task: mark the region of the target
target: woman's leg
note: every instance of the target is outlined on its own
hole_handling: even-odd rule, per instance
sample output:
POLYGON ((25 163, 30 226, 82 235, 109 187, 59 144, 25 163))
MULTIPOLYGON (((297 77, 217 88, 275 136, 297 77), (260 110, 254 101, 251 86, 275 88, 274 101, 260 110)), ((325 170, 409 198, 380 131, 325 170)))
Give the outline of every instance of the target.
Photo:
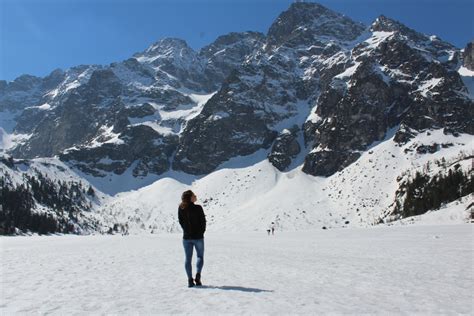
POLYGON ((191 265, 193 253, 193 244, 191 241, 183 239, 183 245, 185 253, 185 269, 189 280, 190 279, 192 278, 192 265, 191 265))
POLYGON ((204 261, 204 239, 198 239, 200 240, 196 240, 194 244, 196 249, 197 257, 197 261, 196 265, 197 269, 197 273, 201 273, 203 267, 204 261))

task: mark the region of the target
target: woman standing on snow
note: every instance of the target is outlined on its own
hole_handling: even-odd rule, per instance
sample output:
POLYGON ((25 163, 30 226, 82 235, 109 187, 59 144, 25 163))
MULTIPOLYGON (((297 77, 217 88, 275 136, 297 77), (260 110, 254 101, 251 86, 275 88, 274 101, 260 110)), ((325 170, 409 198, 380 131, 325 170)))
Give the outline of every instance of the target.
POLYGON ((181 202, 178 209, 178 214, 179 222, 183 230, 183 245, 185 253, 185 268, 188 278, 188 287, 193 287, 194 285, 201 286, 201 273, 204 262, 204 234, 206 227, 206 221, 204 212, 202 206, 194 204, 197 199, 196 195, 190 190, 189 190, 182 193, 181 202), (196 266, 197 270, 195 279, 192 278, 192 263, 193 248, 196 248, 197 258, 196 266))

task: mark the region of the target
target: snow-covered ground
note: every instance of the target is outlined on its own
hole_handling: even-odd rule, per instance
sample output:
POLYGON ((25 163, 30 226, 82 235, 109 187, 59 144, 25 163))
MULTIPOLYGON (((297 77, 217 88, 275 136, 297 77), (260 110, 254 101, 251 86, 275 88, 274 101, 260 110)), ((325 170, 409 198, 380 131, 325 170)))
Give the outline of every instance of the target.
POLYGON ((206 235, 205 263, 203 273, 203 287, 188 289, 183 264, 184 257, 180 234, 112 236, 64 236, 0 237, 1 262, 0 279, 0 315, 20 314, 85 315, 95 314, 144 315, 161 313, 172 314, 280 314, 421 314, 426 315, 473 314, 474 285, 473 274, 473 226, 468 224, 459 225, 386 227, 285 232, 277 231, 274 236, 267 236, 266 232, 228 233, 208 231, 206 235))

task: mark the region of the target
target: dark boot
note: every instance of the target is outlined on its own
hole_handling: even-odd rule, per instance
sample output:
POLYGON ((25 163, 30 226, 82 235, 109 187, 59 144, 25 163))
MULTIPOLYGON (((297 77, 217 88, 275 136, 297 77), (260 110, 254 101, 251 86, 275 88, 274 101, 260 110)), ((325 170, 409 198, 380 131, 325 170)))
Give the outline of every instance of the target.
POLYGON ((195 285, 195 284, 192 278, 189 278, 188 281, 188 287, 194 287, 195 285))
POLYGON ((202 286, 201 280, 201 276, 200 273, 196 273, 195 282, 197 287, 198 286, 202 286))

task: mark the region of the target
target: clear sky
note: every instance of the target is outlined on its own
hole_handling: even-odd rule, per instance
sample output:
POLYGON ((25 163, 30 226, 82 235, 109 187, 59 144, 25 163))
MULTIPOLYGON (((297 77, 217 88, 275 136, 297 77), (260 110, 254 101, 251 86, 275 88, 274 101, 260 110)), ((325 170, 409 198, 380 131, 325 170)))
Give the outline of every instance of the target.
MULTIPOLYGON (((217 36, 233 31, 243 31, 252 30, 266 33, 273 20, 294 1, 288 0, 107 0, 0 0, 0 79, 11 80, 25 73, 40 76, 45 76, 56 68, 66 68, 81 64, 107 64, 128 58, 134 53, 142 50, 163 37, 178 37, 186 40, 191 47, 198 49, 216 39, 217 36)), ((398 20, 410 27, 427 34, 435 34, 447 41, 461 48, 469 41, 474 39, 474 0, 319 0, 318 2, 333 10, 343 13, 355 20, 369 25, 380 13, 398 20)))

